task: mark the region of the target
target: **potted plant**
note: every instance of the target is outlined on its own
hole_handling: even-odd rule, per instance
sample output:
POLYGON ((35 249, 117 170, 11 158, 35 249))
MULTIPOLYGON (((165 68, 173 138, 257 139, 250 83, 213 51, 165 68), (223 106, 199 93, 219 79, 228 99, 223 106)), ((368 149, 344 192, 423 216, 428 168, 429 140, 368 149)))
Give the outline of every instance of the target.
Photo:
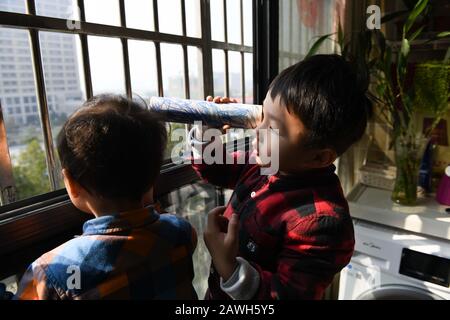
MULTIPOLYGON (((421 158, 434 128, 449 110, 448 95, 440 100, 439 105, 433 103, 433 107, 429 109, 434 119, 433 124, 424 132, 418 128, 417 113, 420 109, 417 104, 416 96, 425 97, 431 95, 422 87, 414 86, 413 68, 408 62, 411 51, 411 45, 423 32, 425 25, 413 28, 417 19, 428 10, 429 0, 418 0, 411 10, 396 12, 383 17, 382 24, 406 14, 407 17, 402 26, 402 36, 400 42, 388 42, 381 30, 363 30, 351 34, 349 39, 345 39, 340 23, 336 39, 334 34, 323 35, 312 46, 307 56, 315 54, 323 42, 329 39, 337 42, 338 52, 354 63, 368 93, 378 110, 381 118, 390 126, 391 145, 394 149, 395 159, 397 169, 395 186, 391 198, 397 203, 405 205, 415 205, 417 197, 417 190, 418 174, 421 158)), ((428 42, 449 36, 450 32, 441 32, 428 42)))

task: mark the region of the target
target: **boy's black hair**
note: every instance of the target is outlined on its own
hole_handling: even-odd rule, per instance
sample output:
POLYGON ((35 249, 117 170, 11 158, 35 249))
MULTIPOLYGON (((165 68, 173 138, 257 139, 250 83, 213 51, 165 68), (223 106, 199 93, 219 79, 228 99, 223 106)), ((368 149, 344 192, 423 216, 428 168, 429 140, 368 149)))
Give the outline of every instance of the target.
POLYGON ((67 121, 59 133, 57 147, 62 167, 68 171, 72 178, 93 195, 106 199, 113 199, 141 200, 142 196, 149 190, 154 183, 159 172, 167 139, 167 134, 165 126, 154 114, 136 102, 119 95, 106 94, 96 96, 86 101, 67 121))
POLYGON ((361 138, 365 131, 368 119, 371 115, 372 104, 366 95, 363 87, 352 64, 348 62, 340 55, 318 55, 312 56, 282 71, 271 84, 269 89, 272 100, 280 95, 281 102, 287 106, 289 112, 298 116, 308 130, 308 135, 305 142, 305 147, 319 148, 332 147, 339 156, 347 150, 350 146, 361 138))

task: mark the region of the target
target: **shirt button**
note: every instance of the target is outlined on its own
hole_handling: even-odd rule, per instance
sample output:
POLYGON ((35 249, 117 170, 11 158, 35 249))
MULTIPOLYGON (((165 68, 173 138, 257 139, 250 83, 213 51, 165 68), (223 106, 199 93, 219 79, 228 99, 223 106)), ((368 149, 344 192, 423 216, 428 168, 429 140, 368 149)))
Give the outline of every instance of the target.
POLYGON ((253 199, 256 195, 256 192, 254 191, 252 193, 251 191, 251 196, 253 199))

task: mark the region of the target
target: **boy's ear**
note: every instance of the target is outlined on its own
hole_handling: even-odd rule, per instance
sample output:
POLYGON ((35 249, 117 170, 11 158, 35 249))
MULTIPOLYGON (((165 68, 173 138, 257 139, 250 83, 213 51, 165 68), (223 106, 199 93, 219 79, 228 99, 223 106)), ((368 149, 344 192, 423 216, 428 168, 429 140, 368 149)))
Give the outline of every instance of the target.
POLYGON ((321 149, 317 151, 314 157, 313 162, 314 167, 319 168, 327 167, 333 163, 337 158, 337 154, 335 150, 328 148, 324 148, 326 149, 321 149))
POLYGON ((71 197, 71 198, 75 198, 79 197, 81 191, 80 186, 72 177, 68 171, 67 169, 62 169, 62 173, 65 186, 68 193, 71 197))

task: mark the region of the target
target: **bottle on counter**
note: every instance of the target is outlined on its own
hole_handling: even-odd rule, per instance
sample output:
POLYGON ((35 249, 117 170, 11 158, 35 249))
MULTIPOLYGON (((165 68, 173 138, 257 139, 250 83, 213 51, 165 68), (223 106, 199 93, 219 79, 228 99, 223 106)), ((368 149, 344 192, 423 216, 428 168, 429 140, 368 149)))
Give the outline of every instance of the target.
POLYGON ((450 165, 448 165, 445 170, 445 172, 441 180, 436 193, 436 200, 440 203, 444 205, 450 205, 450 165))

